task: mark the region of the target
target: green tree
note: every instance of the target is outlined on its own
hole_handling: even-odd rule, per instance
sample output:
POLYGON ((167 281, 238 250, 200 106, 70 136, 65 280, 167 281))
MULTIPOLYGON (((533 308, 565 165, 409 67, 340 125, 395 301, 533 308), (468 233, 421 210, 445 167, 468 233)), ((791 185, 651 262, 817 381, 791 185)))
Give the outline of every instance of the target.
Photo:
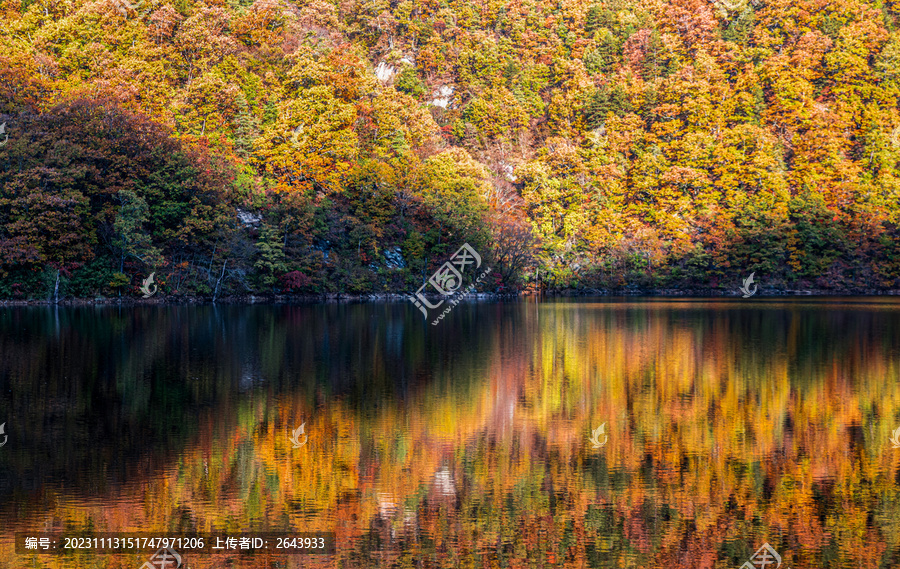
POLYGON ((264 224, 260 229, 258 239, 256 243, 257 254, 254 266, 258 274, 260 283, 269 289, 277 283, 280 276, 285 273, 286 269, 284 250, 284 244, 274 228, 264 224))

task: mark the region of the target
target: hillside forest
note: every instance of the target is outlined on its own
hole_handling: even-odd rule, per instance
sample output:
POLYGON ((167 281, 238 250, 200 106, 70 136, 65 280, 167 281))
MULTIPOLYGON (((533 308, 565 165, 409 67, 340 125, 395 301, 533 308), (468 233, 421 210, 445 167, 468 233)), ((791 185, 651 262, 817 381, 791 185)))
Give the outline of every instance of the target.
POLYGON ((493 268, 480 290, 502 294, 531 290, 734 290, 753 271, 764 289, 863 292, 900 290, 900 32, 897 0, 557 0, 1 0, 0 22, 0 299, 140 297, 140 283, 152 272, 165 297, 357 294, 415 291, 466 242, 493 268))

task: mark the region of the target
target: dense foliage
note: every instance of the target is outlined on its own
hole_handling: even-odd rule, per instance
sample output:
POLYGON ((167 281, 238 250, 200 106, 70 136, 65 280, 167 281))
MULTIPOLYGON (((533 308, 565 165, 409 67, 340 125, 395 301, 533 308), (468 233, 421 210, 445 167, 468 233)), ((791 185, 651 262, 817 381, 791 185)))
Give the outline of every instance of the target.
POLYGON ((166 295, 359 293, 414 290, 465 241, 494 268, 486 289, 512 292, 532 283, 552 287, 733 287, 753 270, 766 287, 871 290, 899 288, 900 156, 900 4, 842 0, 612 0, 601 2, 350 0, 164 1, 5 0, 0 6, 0 117, 8 137, 0 149, 0 298, 133 296, 151 271, 166 295))

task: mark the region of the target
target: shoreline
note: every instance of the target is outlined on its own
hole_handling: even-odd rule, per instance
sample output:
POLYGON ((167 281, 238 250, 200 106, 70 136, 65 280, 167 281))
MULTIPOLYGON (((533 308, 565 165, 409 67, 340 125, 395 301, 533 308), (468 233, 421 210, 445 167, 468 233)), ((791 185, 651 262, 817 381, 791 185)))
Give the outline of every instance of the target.
MULTIPOLYGON (((282 304, 307 304, 410 301, 412 293, 381 293, 359 294, 328 293, 323 295, 246 295, 222 297, 213 302, 212 297, 186 296, 156 296, 149 298, 131 297, 62 298, 55 302, 51 299, 30 299, 0 300, 0 307, 25 306, 93 306, 200 305, 216 304, 229 305, 282 304)), ((743 299, 740 291, 713 289, 564 289, 545 292, 541 294, 531 291, 512 293, 487 293, 483 292, 466 294, 459 300, 506 300, 530 298, 625 297, 693 298, 734 298, 743 299)), ((803 290, 783 289, 761 290, 747 298, 824 297, 844 297, 867 298, 900 296, 900 289, 867 289, 851 290, 807 289, 803 290)), ((441 299, 440 295, 425 295, 430 299, 441 299)))

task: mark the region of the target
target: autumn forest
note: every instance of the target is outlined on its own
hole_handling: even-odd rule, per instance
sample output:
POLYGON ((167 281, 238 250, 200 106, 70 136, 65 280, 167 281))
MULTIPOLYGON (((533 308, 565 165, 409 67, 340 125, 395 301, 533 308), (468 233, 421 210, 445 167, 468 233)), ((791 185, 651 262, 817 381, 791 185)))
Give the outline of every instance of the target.
POLYGON ((1 0, 0 27, 0 299, 139 297, 141 281, 153 271, 163 295, 210 298, 247 295, 350 295, 414 291, 465 242, 493 269, 480 290, 501 293, 535 290, 722 290, 735 288, 750 271, 769 289, 871 292, 900 289, 900 30, 900 2, 850 0, 557 0, 1 0))

